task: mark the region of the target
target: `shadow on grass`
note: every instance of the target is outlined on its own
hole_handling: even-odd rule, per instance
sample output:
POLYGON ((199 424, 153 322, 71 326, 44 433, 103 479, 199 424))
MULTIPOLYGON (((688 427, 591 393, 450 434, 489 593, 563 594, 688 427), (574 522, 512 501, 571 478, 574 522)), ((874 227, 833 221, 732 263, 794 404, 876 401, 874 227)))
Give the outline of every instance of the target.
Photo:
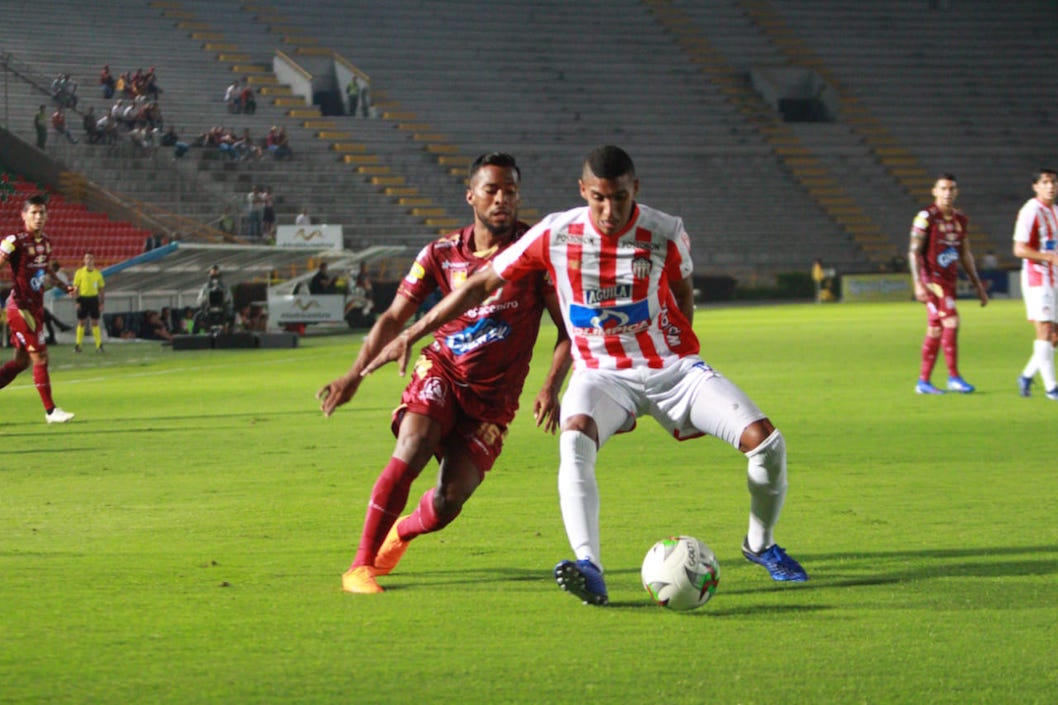
MULTIPOLYGON (((930 581, 948 578, 966 578, 977 579, 1058 575, 1058 545, 1031 545, 1027 546, 977 547, 805 555, 804 563, 811 579, 804 583, 780 583, 769 580, 763 573, 750 579, 721 580, 724 594, 745 595, 772 593, 778 591, 812 591, 857 588, 930 581)), ((493 583, 554 583, 549 571, 532 568, 504 568, 485 571, 451 570, 433 570, 419 573, 422 583, 430 586, 493 583)), ((828 610, 828 606, 799 604, 751 605, 730 609, 709 609, 696 614, 719 616, 770 613, 776 614, 828 610)), ((611 585, 618 583, 626 587, 630 581, 639 582, 638 568, 607 570, 611 585)), ((657 608, 648 600, 638 601, 611 601, 609 608, 631 609, 657 608)), ((397 582, 386 590, 412 588, 412 583, 401 584, 401 575, 396 573, 397 582)), ((742 567, 754 572, 762 570, 747 563, 742 567)))

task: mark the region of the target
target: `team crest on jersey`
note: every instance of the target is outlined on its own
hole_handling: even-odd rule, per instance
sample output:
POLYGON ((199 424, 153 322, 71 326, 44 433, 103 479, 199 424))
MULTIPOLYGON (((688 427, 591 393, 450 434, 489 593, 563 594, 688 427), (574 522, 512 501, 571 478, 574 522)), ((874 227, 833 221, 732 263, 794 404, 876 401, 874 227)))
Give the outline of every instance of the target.
POLYGON ((462 286, 465 282, 467 278, 467 272, 464 270, 450 272, 450 279, 451 287, 453 290, 462 286))
POLYGON ((652 260, 647 256, 640 256, 638 255, 633 258, 631 266, 633 277, 637 279, 645 279, 649 277, 652 269, 652 260))

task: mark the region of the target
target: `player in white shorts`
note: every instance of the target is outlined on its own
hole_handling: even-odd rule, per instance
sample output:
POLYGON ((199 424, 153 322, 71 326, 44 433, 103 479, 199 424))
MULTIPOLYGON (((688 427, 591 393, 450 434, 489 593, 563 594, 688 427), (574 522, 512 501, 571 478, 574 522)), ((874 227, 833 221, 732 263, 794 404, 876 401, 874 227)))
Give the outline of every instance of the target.
POLYGON ((576 559, 559 562, 554 571, 559 585, 588 604, 608 603, 600 556, 599 495, 594 472, 598 450, 613 434, 634 428, 638 416, 650 415, 678 440, 706 434, 717 436, 745 454, 750 495, 749 528, 741 550, 748 560, 764 566, 775 581, 805 581, 808 576, 802 566, 775 543, 773 533, 788 490, 785 439, 761 411, 738 387, 708 366, 699 356, 699 344, 691 326, 693 303, 691 243, 680 219, 635 202, 639 184, 631 158, 617 146, 596 148, 584 162, 579 189, 588 206, 549 215, 450 294, 390 344, 365 369, 365 374, 394 359, 405 369, 412 343, 481 301, 509 281, 543 270, 552 275, 572 345, 574 370, 563 398, 558 481, 563 522, 576 559))
POLYGON ((1034 173, 1033 188, 1036 197, 1026 202, 1019 211, 1015 227, 1013 253, 1022 260, 1021 285, 1027 319, 1034 325, 1035 335, 1032 354, 1018 379, 1019 394, 1024 397, 1030 396, 1032 382, 1036 372, 1040 374, 1047 399, 1058 400, 1058 388, 1054 360, 1054 349, 1058 342, 1058 316, 1056 288, 1058 271, 1058 207, 1054 204, 1058 194, 1058 176, 1054 170, 1043 167, 1034 173))

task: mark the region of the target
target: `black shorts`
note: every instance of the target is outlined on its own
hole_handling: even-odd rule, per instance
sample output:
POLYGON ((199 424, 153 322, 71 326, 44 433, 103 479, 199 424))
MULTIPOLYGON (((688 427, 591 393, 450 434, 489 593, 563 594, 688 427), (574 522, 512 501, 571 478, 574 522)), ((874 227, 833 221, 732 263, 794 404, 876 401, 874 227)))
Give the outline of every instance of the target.
POLYGON ((98 320, 100 316, 99 300, 98 296, 85 297, 79 296, 76 301, 77 305, 77 320, 84 320, 89 318, 98 320))

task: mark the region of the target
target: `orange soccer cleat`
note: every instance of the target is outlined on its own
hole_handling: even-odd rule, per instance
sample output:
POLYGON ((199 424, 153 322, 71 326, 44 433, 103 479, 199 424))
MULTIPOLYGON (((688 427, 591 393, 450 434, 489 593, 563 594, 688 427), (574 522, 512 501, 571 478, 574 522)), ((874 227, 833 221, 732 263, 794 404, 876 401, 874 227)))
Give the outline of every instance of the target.
POLYGON ((375 579, 375 571, 369 566, 356 566, 345 572, 342 577, 342 586, 345 591, 358 594, 374 594, 384 592, 383 588, 379 586, 375 579))
POLYGON ((388 533, 374 561, 374 575, 386 575, 394 569, 406 550, 409 542, 401 540, 398 535, 397 526, 404 517, 396 521, 388 533))

